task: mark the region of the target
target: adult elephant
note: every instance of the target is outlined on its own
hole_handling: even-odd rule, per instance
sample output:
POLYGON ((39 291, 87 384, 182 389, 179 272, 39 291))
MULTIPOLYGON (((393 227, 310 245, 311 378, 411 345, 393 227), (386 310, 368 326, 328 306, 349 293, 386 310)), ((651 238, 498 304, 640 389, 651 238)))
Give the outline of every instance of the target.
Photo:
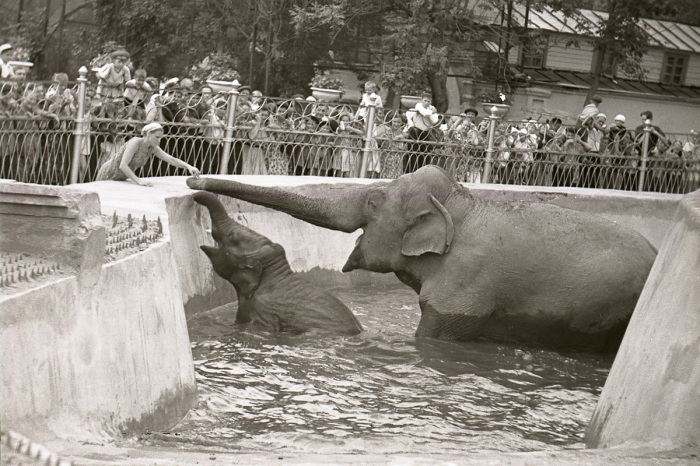
POLYGON ((190 187, 219 193, 279 210, 316 225, 346 232, 364 230, 342 271, 364 269, 384 273, 391 272, 417 292, 422 313, 416 336, 468 341, 480 337, 557 348, 603 351, 617 348, 657 252, 644 237, 634 231, 593 215, 538 202, 495 202, 475 199, 438 167, 428 166, 390 182, 380 182, 360 187, 335 187, 275 188, 254 186, 223 179, 190 178, 187 182, 190 187))
POLYGON ((342 335, 356 335, 362 331, 362 327, 350 310, 333 295, 309 283, 291 271, 283 247, 264 236, 236 222, 228 216, 220 200, 211 193, 199 192, 194 195, 194 200, 209 210, 212 222, 212 236, 217 243, 216 247, 202 245, 202 249, 210 259, 216 273, 233 284, 238 296, 238 308, 237 321, 241 323, 251 322, 256 327, 269 331, 286 332, 298 334, 309 331, 342 335))

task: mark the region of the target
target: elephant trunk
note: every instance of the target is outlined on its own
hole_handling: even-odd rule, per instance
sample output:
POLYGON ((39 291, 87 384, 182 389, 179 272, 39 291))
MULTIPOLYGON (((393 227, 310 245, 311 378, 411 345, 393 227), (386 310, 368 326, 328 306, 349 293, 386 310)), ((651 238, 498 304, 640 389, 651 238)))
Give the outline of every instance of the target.
MULTIPOLYGON (((211 193, 201 191, 194 194, 193 199, 198 203, 205 206, 209 211, 212 222, 212 229, 221 232, 226 232, 238 228, 244 228, 230 218, 223 205, 219 199, 211 193)), ((214 235, 215 239, 218 235, 214 235)))
POLYGON ((187 180, 188 186, 194 189, 200 189, 229 196, 284 212, 309 223, 326 228, 346 232, 353 232, 366 224, 364 210, 368 192, 367 188, 331 188, 327 187, 315 188, 310 187, 293 189, 288 188, 264 187, 249 185, 229 180, 205 178, 191 178, 187 180))

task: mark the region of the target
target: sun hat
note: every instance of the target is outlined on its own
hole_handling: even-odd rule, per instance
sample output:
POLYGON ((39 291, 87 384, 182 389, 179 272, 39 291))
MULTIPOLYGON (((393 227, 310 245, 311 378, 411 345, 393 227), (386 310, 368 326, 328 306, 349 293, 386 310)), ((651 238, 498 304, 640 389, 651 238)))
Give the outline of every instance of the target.
POLYGON ((466 114, 471 112, 472 114, 473 112, 476 117, 478 114, 478 110, 473 108, 466 108, 462 113, 466 115, 466 114))
POLYGON ((141 131, 142 135, 146 135, 154 131, 159 131, 157 130, 163 131, 163 129, 162 125, 156 122, 152 122, 144 126, 141 131))
POLYGON ((31 68, 35 65, 34 64, 33 62, 23 61, 8 61, 7 64, 11 67, 15 69, 20 68, 31 68))
POLYGON ((112 52, 110 55, 112 59, 117 59, 115 58, 121 57, 127 60, 131 57, 130 56, 129 52, 124 49, 119 49, 117 50, 112 52))

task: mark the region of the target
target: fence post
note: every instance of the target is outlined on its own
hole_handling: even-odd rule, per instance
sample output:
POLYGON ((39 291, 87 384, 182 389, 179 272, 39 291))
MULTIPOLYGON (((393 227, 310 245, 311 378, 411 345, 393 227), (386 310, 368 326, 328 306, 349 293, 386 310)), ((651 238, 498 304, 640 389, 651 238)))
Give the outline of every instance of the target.
POLYGON ((373 149, 372 145, 374 124, 375 124, 376 112, 376 104, 373 99, 369 104, 367 118, 365 122, 365 132, 363 138, 363 148, 359 177, 364 179, 367 175, 367 171, 368 161, 373 149))
POLYGON ((652 130, 651 120, 648 119, 644 121, 644 127, 643 129, 644 133, 642 145, 642 155, 639 172, 638 185, 638 191, 643 191, 644 189, 645 180, 647 168, 650 135, 652 130))
POLYGON ((84 137, 89 137, 89 133, 86 129, 85 110, 85 100, 88 69, 83 65, 79 70, 79 76, 78 81, 79 85, 78 94, 78 102, 77 117, 75 121, 74 139, 69 184, 77 184, 80 167, 80 160, 84 137))
POLYGON ((487 145, 485 162, 481 182, 484 183, 488 183, 489 181, 494 151, 494 144, 496 124, 498 118, 497 111, 498 111, 497 107, 491 107, 489 117, 488 140, 488 145, 487 145))
POLYGON ((231 155, 233 135, 235 128, 235 121, 239 92, 236 85, 230 92, 227 108, 227 117, 224 138, 224 143, 219 174, 224 175, 228 174, 228 165, 231 155))

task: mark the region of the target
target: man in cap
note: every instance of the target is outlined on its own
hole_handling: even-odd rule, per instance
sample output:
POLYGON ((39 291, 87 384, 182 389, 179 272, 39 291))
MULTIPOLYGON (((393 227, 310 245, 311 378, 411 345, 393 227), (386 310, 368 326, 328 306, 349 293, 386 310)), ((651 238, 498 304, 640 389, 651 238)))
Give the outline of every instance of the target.
POLYGON ((467 143, 475 146, 479 144, 478 135, 478 130, 475 119, 478 114, 478 110, 471 108, 466 108, 461 115, 452 118, 452 122, 447 132, 448 135, 461 142, 467 143))
POLYGON ((623 114, 618 114, 614 119, 613 123, 608 128, 608 138, 610 142, 614 146, 613 153, 620 154, 622 149, 619 145, 619 143, 626 139, 631 139, 629 136, 629 132, 626 127, 626 118, 623 114))

